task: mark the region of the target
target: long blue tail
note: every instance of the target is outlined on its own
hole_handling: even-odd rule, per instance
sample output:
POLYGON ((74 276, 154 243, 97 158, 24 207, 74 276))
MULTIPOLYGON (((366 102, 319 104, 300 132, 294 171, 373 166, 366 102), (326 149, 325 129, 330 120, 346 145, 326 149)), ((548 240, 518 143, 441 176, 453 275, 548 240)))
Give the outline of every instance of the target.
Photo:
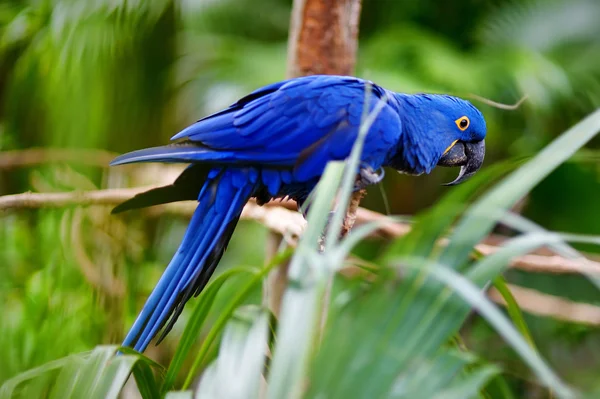
POLYGON ((236 225, 244 205, 254 193, 258 173, 253 168, 218 168, 210 171, 204 184, 198 195, 198 205, 178 250, 153 291, 124 341, 122 346, 129 346, 140 352, 144 351, 154 336, 166 324, 159 341, 169 332, 181 312, 186 301, 203 289, 212 274, 226 247, 236 225))

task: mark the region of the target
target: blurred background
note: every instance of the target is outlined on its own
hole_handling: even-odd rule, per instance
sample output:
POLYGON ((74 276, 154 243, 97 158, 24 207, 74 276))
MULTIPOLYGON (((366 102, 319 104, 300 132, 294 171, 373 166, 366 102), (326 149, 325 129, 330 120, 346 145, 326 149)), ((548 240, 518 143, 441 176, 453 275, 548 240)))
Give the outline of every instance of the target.
MULTIPOLYGON (((285 78, 288 28, 292 0, 98 0, 3 0, 0 4, 0 196, 27 191, 54 192, 168 183, 177 175, 151 165, 108 169, 107 164, 114 154, 166 143, 173 134, 201 117, 218 110, 259 86, 285 78), (75 162, 45 162, 40 154, 20 159, 18 166, 2 153, 35 147, 70 149, 81 158, 75 162)), ((488 127, 486 166, 503 159, 529 157, 600 104, 600 3, 596 0, 489 0, 421 1, 363 0, 357 75, 399 92, 443 92, 465 97, 474 94, 512 105, 526 94, 529 99, 516 111, 501 110, 473 100, 486 116, 488 127)), ((119 343, 178 245, 187 223, 186 218, 153 210, 111 217, 109 207, 0 211, 0 382, 39 364, 104 343, 119 343)), ((598 138, 569 162, 562 166, 520 203, 518 211, 549 229, 600 235, 600 142, 598 138)), ((592 382, 600 370, 600 335, 597 326, 586 326, 526 315, 537 345, 549 361, 568 380, 584 386, 592 382)), ((382 189, 373 186, 362 206, 386 213, 412 215, 432 205, 448 188, 439 185, 453 179, 455 171, 437 170, 432 175, 413 178, 389 172, 382 189)), ((514 383, 528 393, 527 370, 493 331, 475 317, 463 329, 467 345, 487 359, 504 363, 515 375, 514 383)), ((597 293, 581 276, 553 276, 510 271, 508 280, 547 293, 600 305, 597 293)), ((221 266, 265 263, 266 229, 254 222, 241 222, 221 266)), ((176 327, 165 343, 149 352, 156 359, 169 359, 182 328, 176 327)), ((357 251, 366 259, 376 254, 381 242, 364 243, 357 251)))

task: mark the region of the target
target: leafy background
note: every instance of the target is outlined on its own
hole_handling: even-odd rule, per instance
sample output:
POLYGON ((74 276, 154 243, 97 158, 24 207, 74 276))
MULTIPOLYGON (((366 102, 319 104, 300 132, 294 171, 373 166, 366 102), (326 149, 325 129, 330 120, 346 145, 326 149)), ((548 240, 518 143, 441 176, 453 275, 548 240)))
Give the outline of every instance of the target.
MULTIPOLYGON (((180 0, 127 1, 5 0, 0 5, 0 151, 38 147, 106 150, 117 153, 167 142, 170 136, 194 120, 227 105, 256 87, 284 78, 290 0, 236 0, 202 1, 180 0)), ((555 0, 412 2, 364 0, 357 75, 402 92, 433 91, 466 96, 474 94, 511 104, 527 93, 528 99, 517 111, 506 111, 475 102, 489 121, 486 167, 507 159, 523 160, 531 156, 600 105, 600 3, 593 0, 555 0)), ((119 217, 110 216, 107 206, 82 209, 8 211, 0 214, 0 382, 27 370, 74 353, 90 350, 98 345, 119 343, 178 245, 188 220, 181 215, 135 212, 119 217)), ((512 209, 549 230, 600 236, 598 138, 553 172, 512 209)), ((0 195, 32 190, 45 192, 132 186, 170 181, 174 174, 158 176, 152 166, 107 170, 103 152, 82 163, 52 163, 0 170, 0 195)), ((598 387, 600 340, 599 328, 527 314, 523 316, 536 346, 551 367, 568 382, 591 392, 598 387)), ((481 362, 499 366, 503 382, 489 381, 490 396, 505 397, 507 388, 517 397, 548 397, 524 361, 481 316, 472 313, 460 329, 463 344, 474 358, 451 357, 456 366, 481 362)), ((389 173, 382 188, 372 187, 362 206, 385 213, 411 215, 427 213, 450 190, 439 185, 452 179, 454 171, 436 170, 431 176, 415 178, 389 173)), ((584 276, 532 274, 512 269, 505 274, 507 281, 577 301, 600 305, 598 290, 584 276)), ((220 272, 246 266, 267 265, 267 230, 256 222, 241 222, 220 266, 220 272)), ((221 287, 190 353, 198 349, 221 313, 248 278, 235 274, 221 287)), ((164 343, 147 351, 149 356, 165 366, 171 360, 198 299, 193 301, 164 343)), ((374 298, 333 320, 331 331, 354 331, 356 318, 379 305, 383 298, 374 298)), ((372 239, 361 242, 353 253, 365 261, 377 263, 390 243, 372 239)), ((334 292, 361 291, 364 281, 337 277, 334 292)), ((323 346, 341 356, 353 342, 327 342, 323 346)), ((335 373, 341 392, 359 392, 344 384, 353 375, 346 369, 346 379, 335 373)), ((243 302, 260 304, 261 288, 255 285, 243 302)), ((433 374, 437 358, 425 358, 419 366, 433 374)), ((217 355, 218 345, 211 345, 201 367, 217 355)), ((583 243, 574 247, 592 253, 598 246, 583 243)), ((358 328, 355 339, 368 339, 368 331, 358 328)), ((317 375, 315 388, 328 382, 317 375)), ((182 367, 190 371, 192 360, 188 357, 182 367)), ((181 386, 185 377, 178 375, 175 387, 181 386)), ((394 302, 396 293, 385 291, 394 302)))

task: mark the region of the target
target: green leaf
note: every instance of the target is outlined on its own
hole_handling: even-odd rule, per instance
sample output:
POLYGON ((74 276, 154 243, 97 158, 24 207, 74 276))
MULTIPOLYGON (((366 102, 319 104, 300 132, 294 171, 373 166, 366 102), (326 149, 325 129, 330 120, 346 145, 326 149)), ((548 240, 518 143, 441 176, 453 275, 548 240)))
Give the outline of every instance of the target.
POLYGON ((124 385, 131 373, 135 365, 139 361, 138 357, 130 355, 123 355, 111 359, 102 374, 102 378, 97 385, 93 392, 93 394, 87 397, 98 399, 117 399, 120 397, 120 393, 124 385))
POLYGON ((292 253, 290 249, 276 255, 267 266, 262 269, 240 289, 237 295, 230 300, 222 311, 207 335, 194 359, 193 363, 188 372, 182 389, 187 389, 191 384, 197 373, 200 366, 208 353, 209 349, 224 328, 227 322, 232 316, 236 308, 241 305, 250 293, 257 287, 261 285, 263 280, 268 274, 272 270, 290 257, 292 253))
POLYGON ((224 272, 210 282, 200 295, 198 303, 192 313, 191 317, 187 323, 175 353, 167 370, 164 383, 162 389, 163 392, 170 390, 174 385, 176 378, 189 354, 192 347, 200 335, 206 319, 219 290, 231 277, 242 274, 248 273, 252 275, 256 275, 256 270, 248 268, 233 268, 224 272))
POLYGON ((75 385, 73 389, 71 397, 91 397, 100 384, 105 373, 110 359, 115 355, 115 347, 101 346, 94 349, 91 354, 81 366, 77 373, 77 377, 75 385))
POLYGON ((176 392, 169 392, 165 395, 165 399, 193 399, 194 395, 192 391, 178 391, 176 392))
MULTIPOLYGON (((18 386, 28 381, 41 376, 47 373, 62 369, 64 367, 72 363, 79 361, 80 355, 73 355, 64 358, 49 362, 43 365, 22 373, 4 382, 0 389, 0 398, 4 399, 12 397, 15 390, 18 386)), ((71 388, 67 391, 70 392, 71 388)))
POLYGON ((160 399, 160 390, 151 368, 151 363, 146 360, 143 357, 142 360, 136 363, 133 369, 133 374, 138 389, 143 399, 160 399))
MULTIPOLYGON (((424 312, 423 301, 426 291, 421 291, 419 296, 411 296, 412 287, 406 283, 393 278, 384 277, 362 291, 354 294, 347 291, 339 292, 333 299, 324 339, 310 367, 307 397, 341 397, 364 398, 380 397, 429 398, 455 385, 463 374, 469 375, 468 365, 474 371, 480 370, 475 364, 475 357, 441 345, 427 349, 427 330, 419 318, 424 312)), ((479 384, 472 389, 480 389, 479 384)))
POLYGON ((11 398, 16 387, 26 382, 32 386, 39 386, 40 390, 47 392, 50 398, 77 398, 104 399, 119 398, 123 387, 133 371, 140 391, 144 399, 154 399, 160 396, 157 384, 149 367, 155 363, 140 354, 126 354, 116 355, 117 346, 99 346, 90 353, 74 355, 55 361, 21 374, 4 384, 0 392, 0 398, 11 398), (54 378, 44 378, 59 369, 58 377, 54 378))
POLYGON ((261 375, 264 368, 268 335, 268 313, 262 309, 255 306, 247 306, 238 309, 225 328, 221 342, 218 356, 205 372, 201 380, 196 395, 202 398, 259 398, 261 375))
POLYGON ((458 380, 449 387, 433 396, 434 399, 453 399, 474 398, 479 396, 479 392, 486 382, 497 373, 497 369, 493 367, 486 367, 481 369, 471 372, 466 376, 458 380))
POLYGON ((401 265, 427 271, 429 275, 450 287, 466 301, 474 309, 478 311, 513 348, 547 386, 551 388, 559 398, 573 398, 577 395, 572 389, 563 383, 540 357, 536 351, 530 347, 524 339, 507 319, 481 291, 480 289, 466 278, 450 268, 442 265, 410 259, 403 259, 401 265))
POLYGON ((493 285, 506 302, 506 308, 511 319, 519 331, 534 350, 538 351, 529 329, 519 306, 507 285, 504 277, 498 276, 493 280, 493 285))
POLYGON ((323 261, 322 255, 318 253, 317 244, 329 215, 331 207, 343 170, 343 164, 331 162, 327 166, 324 174, 316 189, 315 199, 309 211, 307 228, 290 263, 289 272, 289 284, 283 296, 277 335, 277 345, 270 368, 267 398, 294 398, 300 396, 303 377, 307 364, 315 326, 318 316, 317 304, 324 290, 328 275, 327 270, 328 264, 323 261))

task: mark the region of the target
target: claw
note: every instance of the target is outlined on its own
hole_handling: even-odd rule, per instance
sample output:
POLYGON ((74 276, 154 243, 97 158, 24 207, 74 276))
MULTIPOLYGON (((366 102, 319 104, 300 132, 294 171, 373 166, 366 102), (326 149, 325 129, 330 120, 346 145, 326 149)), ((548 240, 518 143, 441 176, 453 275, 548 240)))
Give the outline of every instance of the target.
POLYGON ((382 181, 385 175, 384 169, 380 167, 378 170, 374 170, 368 165, 362 165, 359 174, 359 178, 355 186, 356 190, 363 189, 370 185, 378 183, 382 181))

